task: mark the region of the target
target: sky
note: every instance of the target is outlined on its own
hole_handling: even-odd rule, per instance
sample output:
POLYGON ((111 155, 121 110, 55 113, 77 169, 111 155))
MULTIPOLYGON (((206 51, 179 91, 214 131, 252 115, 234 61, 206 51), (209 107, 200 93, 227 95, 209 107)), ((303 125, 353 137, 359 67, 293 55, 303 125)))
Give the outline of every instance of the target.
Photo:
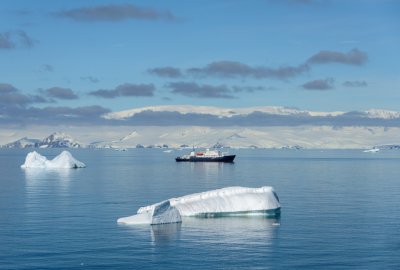
POLYGON ((173 1, 42 1, 2 0, 0 8, 0 123, 7 124, 32 122, 46 124, 62 121, 66 118, 88 123, 97 121, 102 114, 135 108, 163 105, 203 105, 232 108, 241 108, 261 106, 279 106, 315 111, 362 111, 373 109, 400 111, 400 2, 395 0, 329 0, 173 1))

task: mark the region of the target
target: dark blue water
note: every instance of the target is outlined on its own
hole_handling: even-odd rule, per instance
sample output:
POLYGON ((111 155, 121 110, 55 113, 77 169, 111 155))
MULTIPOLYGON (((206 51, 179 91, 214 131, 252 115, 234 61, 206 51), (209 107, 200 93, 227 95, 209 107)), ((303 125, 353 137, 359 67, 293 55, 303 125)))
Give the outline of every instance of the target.
MULTIPOLYGON (((174 157, 182 152, 164 153, 159 149, 134 149, 124 152, 109 150, 70 150, 76 158, 86 163, 88 167, 83 169, 51 171, 20 169, 28 150, 0 149, 0 269, 400 269, 400 151, 390 151, 373 154, 359 151, 275 150, 243 150, 231 151, 238 155, 235 164, 191 163, 175 163, 174 157), (123 226, 116 223, 117 218, 134 214, 139 207, 169 198, 223 187, 235 185, 253 187, 268 185, 275 187, 282 204, 281 219, 248 218, 238 217, 211 219, 187 218, 180 224, 149 226, 123 226)), ((38 152, 49 157, 59 154, 61 150, 47 149, 38 152)))

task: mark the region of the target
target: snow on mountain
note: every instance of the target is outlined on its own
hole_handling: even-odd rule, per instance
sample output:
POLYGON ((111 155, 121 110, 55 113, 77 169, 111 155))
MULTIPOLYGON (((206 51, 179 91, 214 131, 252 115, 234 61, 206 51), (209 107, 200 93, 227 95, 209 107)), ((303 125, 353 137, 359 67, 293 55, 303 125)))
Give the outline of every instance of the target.
MULTIPOLYGON (((345 127, 323 126, 283 126, 251 127, 229 126, 218 127, 196 126, 136 126, 132 129, 127 126, 108 126, 106 132, 100 132, 98 128, 82 128, 81 133, 74 132, 74 136, 80 139, 85 139, 85 145, 79 143, 70 136, 62 133, 56 133, 47 137, 42 141, 35 140, 29 143, 30 139, 25 139, 7 144, 2 147, 28 147, 32 145, 36 147, 74 147, 111 148, 123 149, 128 148, 183 148, 188 147, 209 148, 213 147, 224 148, 283 148, 287 149, 310 148, 349 148, 368 149, 374 146, 391 145, 400 145, 400 127, 360 127, 353 126, 345 127), (98 142, 89 143, 94 140, 98 142)), ((397 149, 389 146, 385 148, 397 149)))
POLYGON ((254 112, 260 112, 278 115, 304 115, 304 114, 312 116, 335 116, 340 115, 345 113, 343 112, 318 112, 302 110, 291 108, 276 106, 264 106, 260 107, 240 108, 226 108, 207 106, 179 105, 164 105, 162 106, 153 106, 138 108, 116 112, 107 113, 103 117, 106 119, 114 119, 121 120, 130 118, 137 114, 148 111, 159 112, 177 112, 183 114, 204 114, 217 116, 221 118, 224 117, 229 117, 241 115, 246 115, 250 114, 254 112))
POLYGON ((138 132, 136 131, 134 131, 132 132, 126 136, 125 136, 118 141, 122 141, 120 142, 124 141, 127 141, 132 140, 140 136, 138 132))
MULTIPOLYGON (((213 147, 236 148, 282 148, 289 149, 312 148, 366 148, 391 142, 400 141, 400 128, 364 127, 350 127, 336 128, 329 126, 271 127, 210 127, 188 126, 157 127, 155 126, 142 126, 140 127, 135 127, 135 135, 128 140, 117 139, 106 142, 98 143, 94 147, 127 148, 144 147, 160 147, 181 148, 188 147, 209 148, 213 147)), ((121 138, 127 137, 121 134, 121 138)))
POLYGON ((25 137, 16 141, 6 144, 1 147, 5 148, 80 148, 84 146, 70 136, 64 133, 60 132, 55 132, 50 135, 42 140, 36 139, 32 139, 25 137))
POLYGON ((391 144, 389 145, 378 145, 373 147, 373 149, 384 150, 400 150, 400 144, 391 144))
POLYGON ((32 139, 25 137, 15 141, 4 145, 1 147, 8 148, 29 148, 36 147, 36 145, 40 143, 40 140, 36 139, 32 139))
MULTIPOLYGON (((117 127, 110 127, 110 132, 115 135, 102 141, 90 144, 89 147, 100 148, 115 148, 119 149, 140 147, 179 148, 188 147, 209 148, 213 147, 234 148, 283 148, 287 149, 310 148, 369 148, 378 145, 398 145, 400 141, 400 128, 396 127, 387 128, 381 127, 348 127, 314 126, 284 127, 215 127, 193 126, 168 126, 164 127, 152 126, 135 126, 135 131, 131 131, 117 127)), ((27 147, 31 145, 35 147, 85 147, 74 139, 64 133, 56 133, 49 136, 42 141, 37 140, 23 139, 7 144, 2 147, 27 147)), ((389 146, 385 148, 397 149, 389 146)), ((94 136, 85 133, 85 136, 94 136)), ((93 134, 98 135, 94 129, 93 134)))
POLYGON ((365 112, 369 118, 374 118, 389 119, 393 119, 400 118, 400 112, 386 110, 378 109, 372 109, 365 111, 365 112))
POLYGON ((55 132, 42 140, 38 145, 41 148, 81 148, 82 146, 80 143, 70 136, 62 132, 55 132))

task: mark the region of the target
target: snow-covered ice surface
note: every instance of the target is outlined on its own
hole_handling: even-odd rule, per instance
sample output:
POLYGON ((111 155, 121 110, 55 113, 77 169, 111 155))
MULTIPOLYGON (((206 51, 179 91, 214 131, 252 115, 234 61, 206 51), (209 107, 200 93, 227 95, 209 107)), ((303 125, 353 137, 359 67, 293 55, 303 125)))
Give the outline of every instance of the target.
POLYGON ((117 220, 118 223, 129 224, 157 224, 174 223, 181 222, 181 216, 179 212, 175 207, 171 206, 170 202, 171 201, 168 200, 158 203, 146 208, 141 211, 139 208, 138 214, 132 216, 121 218, 117 220))
POLYGON ((26 157, 25 162, 20 168, 46 168, 50 169, 67 168, 82 168, 87 166, 83 162, 79 161, 72 156, 70 152, 64 151, 53 159, 49 160, 35 151, 28 153, 26 157))
POLYGON ((127 224, 157 224, 179 222, 181 221, 181 216, 213 217, 224 216, 251 215, 276 215, 280 209, 280 205, 278 197, 272 187, 265 186, 260 188, 234 187, 229 187, 205 192, 192 194, 177 198, 173 198, 160 203, 142 207, 138 210, 136 215, 118 219, 117 222, 127 224))

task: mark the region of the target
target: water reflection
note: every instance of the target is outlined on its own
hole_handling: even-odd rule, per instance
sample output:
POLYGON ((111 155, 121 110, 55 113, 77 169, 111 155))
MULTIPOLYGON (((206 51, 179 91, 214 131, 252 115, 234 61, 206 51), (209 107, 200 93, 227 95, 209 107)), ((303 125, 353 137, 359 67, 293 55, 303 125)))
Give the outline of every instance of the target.
POLYGON ((25 168, 23 170, 25 174, 25 178, 26 188, 27 194, 34 194, 46 189, 46 190, 55 185, 58 186, 60 191, 64 192, 68 191, 70 180, 71 182, 71 169, 56 169, 58 170, 53 169, 33 168, 25 168))
POLYGON ((182 230, 198 241, 200 241, 211 244, 212 243, 220 243, 236 245, 245 243, 248 244, 260 243, 260 240, 265 245, 271 244, 274 234, 278 229, 280 224, 280 218, 268 218, 257 216, 244 216, 242 217, 205 218, 189 218, 187 217, 183 219, 183 223, 182 230))
POLYGON ((173 223, 171 224, 166 224, 152 225, 151 228, 151 240, 152 244, 157 245, 164 244, 169 242, 174 241, 180 238, 180 234, 182 223, 173 223))
POLYGON ((255 245, 270 246, 280 225, 280 218, 268 218, 256 216, 250 217, 237 217, 205 218, 183 217, 182 223, 164 224, 147 226, 127 225, 122 225, 129 228, 129 232, 135 235, 142 235, 150 230, 150 241, 153 246, 162 246, 171 242, 182 241, 195 241, 196 245, 203 244, 210 244, 223 243, 226 245, 255 245))
MULTIPOLYGON (((193 174, 195 175, 199 175, 213 176, 224 173, 225 171, 229 171, 233 169, 234 169, 234 163, 213 162, 189 162, 191 163, 185 165, 190 165, 190 169, 193 174)), ((184 165, 186 164, 181 164, 184 165)))

